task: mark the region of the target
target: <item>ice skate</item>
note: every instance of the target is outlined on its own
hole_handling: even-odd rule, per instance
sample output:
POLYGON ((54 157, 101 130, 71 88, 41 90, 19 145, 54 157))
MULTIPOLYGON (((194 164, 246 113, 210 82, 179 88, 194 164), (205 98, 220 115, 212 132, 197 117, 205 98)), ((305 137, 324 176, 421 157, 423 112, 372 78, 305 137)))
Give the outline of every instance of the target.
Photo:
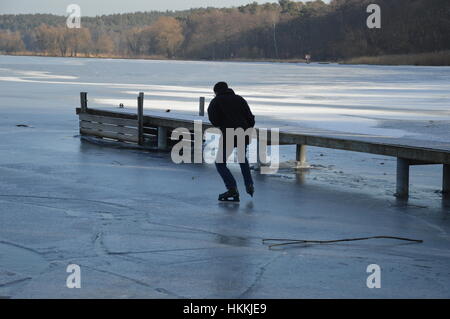
POLYGON ((254 185, 252 184, 248 184, 250 185, 246 185, 246 192, 252 197, 253 197, 254 191, 254 185))
POLYGON ((221 194, 220 194, 218 199, 219 201, 228 202, 240 202, 239 193, 237 189, 231 189, 226 192, 221 194))

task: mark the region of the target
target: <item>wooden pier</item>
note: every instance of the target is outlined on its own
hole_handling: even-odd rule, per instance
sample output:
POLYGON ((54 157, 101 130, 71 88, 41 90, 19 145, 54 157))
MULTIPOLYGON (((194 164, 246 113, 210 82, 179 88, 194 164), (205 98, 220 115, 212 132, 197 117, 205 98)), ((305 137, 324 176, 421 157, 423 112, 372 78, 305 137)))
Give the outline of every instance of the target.
MULTIPOLYGON (((381 137, 315 130, 304 130, 295 128, 281 127, 279 134, 279 145, 296 145, 296 159, 298 168, 306 168, 306 146, 312 146, 342 150, 360 152, 395 157, 397 158, 397 177, 396 196, 400 198, 407 198, 409 194, 409 167, 415 165, 442 165, 442 189, 443 197, 447 198, 450 194, 450 143, 436 143, 427 141, 419 142, 415 140, 407 144, 404 140, 386 137, 381 137)), ((167 150, 180 141, 171 139, 172 132, 178 128, 187 128, 191 133, 191 142, 194 142, 194 118, 188 118, 171 114, 166 116, 145 115, 143 111, 144 94, 140 93, 137 99, 137 114, 128 113, 121 111, 112 111, 88 108, 87 103, 87 93, 81 92, 81 106, 76 109, 80 122, 80 134, 86 136, 93 136, 98 138, 135 144, 143 148, 167 150)), ((198 120, 202 120, 203 131, 213 126, 203 118, 205 111, 205 99, 200 97, 198 120)), ((274 144, 269 135, 268 145, 274 144)))

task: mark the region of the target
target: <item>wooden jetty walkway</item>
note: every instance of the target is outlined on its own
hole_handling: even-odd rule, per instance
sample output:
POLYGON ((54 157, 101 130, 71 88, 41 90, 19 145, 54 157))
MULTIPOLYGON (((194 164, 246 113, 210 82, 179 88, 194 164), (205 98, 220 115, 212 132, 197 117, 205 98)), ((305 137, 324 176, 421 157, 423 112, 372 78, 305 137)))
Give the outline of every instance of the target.
MULTIPOLYGON (((306 163, 306 147, 311 146, 397 157, 397 176, 396 197, 407 198, 409 193, 409 168, 413 165, 442 165, 443 169, 442 188, 443 197, 447 197, 450 193, 450 143, 445 143, 411 140, 394 138, 352 134, 319 130, 307 130, 289 127, 281 128, 279 134, 279 145, 296 145, 296 159, 298 168, 304 167, 306 163)), ((144 148, 155 148, 163 150, 167 150, 180 141, 171 139, 171 133, 178 128, 187 128, 192 134, 193 141, 194 120, 202 120, 204 131, 213 126, 203 118, 205 111, 205 99, 200 97, 199 110, 199 117, 181 115, 169 113, 165 116, 144 115, 143 110, 144 94, 140 93, 137 99, 137 114, 128 113, 121 110, 112 111, 88 108, 87 103, 87 93, 81 92, 81 106, 76 109, 80 122, 80 134, 105 139, 137 144, 144 148)), ((273 143, 269 138, 268 145, 273 143)))

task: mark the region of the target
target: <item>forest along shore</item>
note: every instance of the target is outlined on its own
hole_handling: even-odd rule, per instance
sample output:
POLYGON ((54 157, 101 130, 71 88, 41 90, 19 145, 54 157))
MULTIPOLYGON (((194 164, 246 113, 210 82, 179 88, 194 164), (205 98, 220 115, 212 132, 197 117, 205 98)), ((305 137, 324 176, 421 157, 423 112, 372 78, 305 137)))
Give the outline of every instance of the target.
POLYGON ((328 4, 321 1, 300 2, 281 0, 276 3, 259 4, 255 2, 244 6, 229 8, 202 8, 180 11, 154 12, 141 12, 90 17, 82 17, 81 29, 71 29, 66 26, 66 17, 46 14, 0 15, 0 54, 29 54, 70 57, 146 58, 191 60, 301 61, 309 54, 312 61, 330 61, 350 63, 379 64, 450 65, 450 32, 436 32, 436 30, 450 30, 450 21, 444 13, 450 10, 450 2, 446 0, 417 0, 412 7, 409 0, 397 0, 393 7, 390 0, 377 0, 382 12, 381 29, 371 29, 366 26, 368 1, 335 0, 328 4))
MULTIPOLYGON (((409 54, 374 56, 366 56, 353 58, 341 61, 314 61, 311 63, 328 64, 334 63, 343 64, 351 64, 356 65, 360 64, 371 65, 399 65, 422 66, 450 66, 450 51, 443 51, 441 52, 435 52, 416 54, 409 54)), ((134 57, 110 55, 106 54, 98 55, 82 54, 78 54, 72 58, 117 59, 155 60, 192 61, 206 61, 204 60, 187 59, 175 58, 169 59, 163 56, 138 56, 134 57)), ((244 62, 267 63, 307 63, 306 59, 252 59, 236 58, 234 59, 229 59, 217 60, 214 62, 244 62)), ((34 52, 19 52, 8 54, 4 53, 0 55, 11 56, 31 56, 54 57, 61 57, 63 56, 38 53, 34 52)))

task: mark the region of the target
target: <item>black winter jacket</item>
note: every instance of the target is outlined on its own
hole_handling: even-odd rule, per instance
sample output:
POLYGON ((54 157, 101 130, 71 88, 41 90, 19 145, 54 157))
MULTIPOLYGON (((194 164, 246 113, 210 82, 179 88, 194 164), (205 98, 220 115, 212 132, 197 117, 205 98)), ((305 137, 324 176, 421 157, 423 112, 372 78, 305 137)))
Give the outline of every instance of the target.
POLYGON ((232 89, 227 89, 226 91, 218 93, 216 97, 212 100, 208 108, 208 114, 211 124, 221 129, 222 133, 224 133, 226 128, 242 128, 245 130, 255 126, 255 118, 250 109, 248 104, 244 98, 238 95, 236 95, 232 89))

